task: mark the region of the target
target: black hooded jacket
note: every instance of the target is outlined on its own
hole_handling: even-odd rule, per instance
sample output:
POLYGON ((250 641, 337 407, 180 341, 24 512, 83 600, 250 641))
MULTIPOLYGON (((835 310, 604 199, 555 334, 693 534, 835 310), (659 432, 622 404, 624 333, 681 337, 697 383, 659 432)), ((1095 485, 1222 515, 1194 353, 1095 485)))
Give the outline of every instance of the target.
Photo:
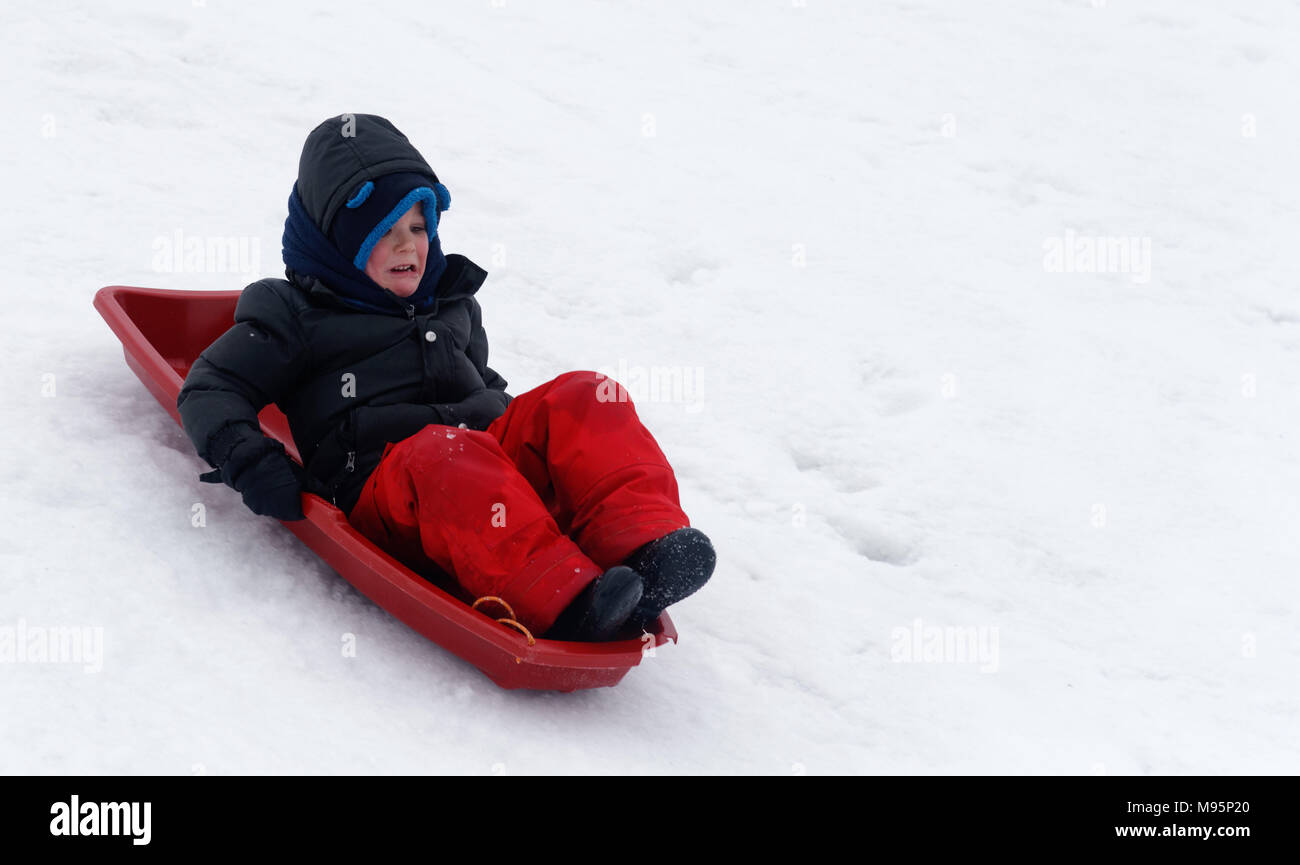
MULTIPOLYGON (((267 403, 275 403, 287 417, 312 487, 349 513, 388 442, 398 442, 434 422, 482 430, 503 413, 510 400, 504 379, 487 365, 488 344, 475 294, 488 274, 468 259, 453 253, 437 285, 435 304, 423 314, 394 296, 392 312, 365 312, 348 303, 318 278, 288 271, 289 280, 263 279, 245 288, 236 307, 234 326, 204 350, 191 369, 177 398, 182 424, 200 456, 216 468, 245 439, 262 436, 256 416, 267 403)), ((339 145, 304 151, 299 180, 300 197, 318 226, 356 184, 396 170, 429 169, 413 146, 394 129, 394 136, 367 136, 368 151, 338 136, 339 145)))

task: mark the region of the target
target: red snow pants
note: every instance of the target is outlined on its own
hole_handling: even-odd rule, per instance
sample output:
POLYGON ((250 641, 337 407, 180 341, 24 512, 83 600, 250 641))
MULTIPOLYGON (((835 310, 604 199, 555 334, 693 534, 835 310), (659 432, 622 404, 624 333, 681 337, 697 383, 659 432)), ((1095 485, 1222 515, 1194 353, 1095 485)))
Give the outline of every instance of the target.
POLYGON ((519 621, 538 634, 544 633, 581 590, 642 545, 691 524, 680 506, 675 474, 661 450, 640 421, 624 387, 600 373, 568 372, 515 398, 485 432, 432 424, 398 443, 389 443, 348 518, 356 530, 419 573, 430 562, 455 579, 463 599, 496 594, 511 604, 519 621))

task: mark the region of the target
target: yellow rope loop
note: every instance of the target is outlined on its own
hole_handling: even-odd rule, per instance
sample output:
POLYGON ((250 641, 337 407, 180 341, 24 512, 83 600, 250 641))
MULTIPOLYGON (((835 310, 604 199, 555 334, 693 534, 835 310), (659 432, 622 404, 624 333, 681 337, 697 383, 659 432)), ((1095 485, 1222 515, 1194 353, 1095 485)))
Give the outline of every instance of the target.
MULTIPOLYGON (((483 596, 474 601, 471 606, 471 610, 477 610, 481 603, 495 603, 504 608, 508 616, 494 619, 498 622, 518 630, 527 638, 530 647, 535 645, 536 641, 528 628, 516 620, 513 608, 502 598, 495 596, 483 596)), ((517 663, 522 661, 517 658, 517 663)))
POLYGON ((498 618, 498 622, 512 627, 518 630, 526 636, 530 647, 535 645, 535 639, 527 627, 512 618, 498 618))
POLYGON ((488 602, 493 602, 498 604, 505 609, 510 620, 515 618, 515 614, 512 607, 502 598, 495 596, 483 596, 474 601, 471 607, 472 610, 477 610, 480 604, 488 602))

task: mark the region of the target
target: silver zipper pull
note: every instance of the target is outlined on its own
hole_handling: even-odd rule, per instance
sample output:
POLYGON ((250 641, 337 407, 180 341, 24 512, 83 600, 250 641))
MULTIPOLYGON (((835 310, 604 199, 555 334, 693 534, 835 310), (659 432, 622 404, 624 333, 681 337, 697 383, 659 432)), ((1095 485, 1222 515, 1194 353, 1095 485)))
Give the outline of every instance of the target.
POLYGON ((355 471, 355 459, 356 451, 349 451, 346 466, 346 470, 350 472, 355 471))

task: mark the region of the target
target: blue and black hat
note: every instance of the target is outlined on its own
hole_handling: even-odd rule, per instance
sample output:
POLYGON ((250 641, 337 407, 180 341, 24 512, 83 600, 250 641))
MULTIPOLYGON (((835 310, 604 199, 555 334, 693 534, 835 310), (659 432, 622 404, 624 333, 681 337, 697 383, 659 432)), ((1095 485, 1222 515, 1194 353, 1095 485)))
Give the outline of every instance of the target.
POLYGON ((331 242, 346 256, 350 258, 357 269, 364 271, 371 252, 376 244, 415 203, 422 203, 427 232, 431 243, 436 235, 440 214, 450 208, 450 192, 435 177, 411 172, 384 175, 372 181, 366 181, 357 188, 335 215, 328 232, 331 242))

